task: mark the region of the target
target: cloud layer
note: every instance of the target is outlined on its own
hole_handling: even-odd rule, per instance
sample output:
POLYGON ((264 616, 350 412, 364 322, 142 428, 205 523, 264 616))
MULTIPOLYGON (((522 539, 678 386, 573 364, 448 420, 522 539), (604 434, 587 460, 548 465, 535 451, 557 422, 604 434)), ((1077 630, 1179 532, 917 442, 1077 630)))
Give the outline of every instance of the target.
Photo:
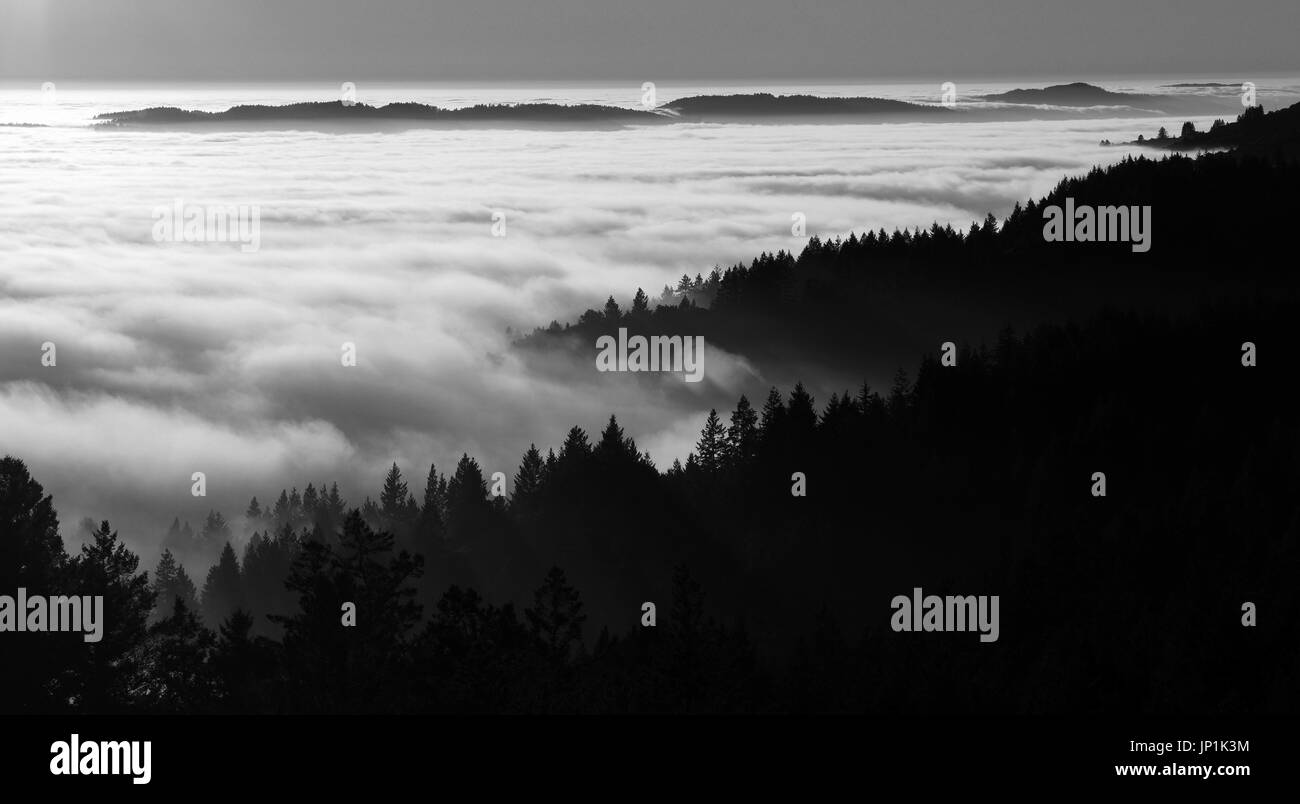
POLYGON ((264 500, 284 486, 336 480, 353 504, 376 491, 384 470, 395 459, 418 488, 431 461, 448 471, 463 451, 477 456, 487 470, 512 474, 529 442, 556 447, 572 424, 597 432, 612 412, 662 467, 689 450, 709 406, 730 407, 740 393, 762 397, 767 381, 739 357, 709 352, 705 383, 668 386, 633 377, 533 364, 508 348, 507 332, 571 319, 612 292, 625 306, 638 285, 654 297, 664 284, 771 251, 803 247, 790 231, 792 214, 806 215, 808 235, 948 222, 961 227, 1049 189, 1060 177, 1125 155, 1096 144, 1182 121, 1091 120, 1004 124, 836 126, 694 126, 601 132, 423 131, 389 134, 113 132, 69 128, 0 130, 0 451, 23 457, 55 498, 68 532, 79 517, 111 518, 135 546, 151 552, 173 515, 196 521, 211 507, 236 516, 254 493, 264 500), (152 210, 178 200, 201 207, 258 205, 261 249, 244 254, 235 243, 154 242, 152 210), (191 474, 207 473, 208 498, 190 497, 191 474), (344 343, 356 344, 357 366, 340 365, 344 343), (46 342, 57 347, 57 367, 40 363, 46 342), (504 213, 505 237, 493 237, 494 213, 504 213))

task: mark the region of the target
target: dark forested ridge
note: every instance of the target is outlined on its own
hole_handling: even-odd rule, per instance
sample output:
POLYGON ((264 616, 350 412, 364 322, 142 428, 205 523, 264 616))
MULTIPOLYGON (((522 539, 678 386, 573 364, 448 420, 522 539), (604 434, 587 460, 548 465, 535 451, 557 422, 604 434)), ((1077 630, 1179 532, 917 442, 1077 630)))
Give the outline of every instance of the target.
POLYGON ((1172 136, 1162 127, 1151 139, 1141 135, 1129 144, 1173 151, 1189 151, 1231 149, 1239 155, 1252 155, 1293 161, 1300 156, 1300 104, 1266 113, 1262 106, 1251 106, 1241 113, 1231 123, 1217 118, 1206 131, 1198 131, 1190 120, 1184 123, 1178 135, 1172 136))
POLYGON ((1228 153, 1129 159, 1061 181, 1047 196, 1017 206, 1002 223, 991 215, 963 230, 937 224, 913 230, 867 231, 832 240, 810 239, 800 252, 764 253, 750 262, 682 278, 653 299, 639 289, 623 306, 611 296, 602 310, 587 310, 572 324, 554 322, 519 340, 519 347, 570 354, 576 361, 589 362, 596 339, 625 327, 629 334, 701 335, 710 346, 744 356, 770 377, 809 380, 809 361, 842 384, 869 374, 881 379, 947 340, 990 341, 1007 322, 1025 328, 1045 321, 1080 320, 1107 307, 1185 312, 1210 299, 1247 297, 1263 290, 1285 295, 1296 293, 1288 234, 1295 220, 1294 187, 1300 186, 1300 165, 1294 159, 1228 153), (1068 197, 1077 205, 1151 206, 1151 251, 1134 253, 1126 242, 1054 243, 1044 241, 1044 208, 1063 205, 1068 197))
POLYGON ((444 108, 420 103, 397 102, 379 106, 350 102, 304 102, 277 106, 241 105, 217 112, 164 107, 106 113, 96 116, 103 126, 205 124, 251 124, 293 121, 325 123, 398 122, 426 125, 497 125, 543 123, 582 126, 602 125, 653 124, 745 119, 750 120, 820 117, 901 120, 921 120, 952 117, 955 113, 946 107, 870 97, 826 97, 761 93, 686 97, 655 107, 630 108, 593 104, 522 103, 512 104, 480 104, 459 108, 444 108))
POLYGON ((104 522, 78 556, 65 556, 52 501, 15 457, 0 463, 1 586, 106 595, 107 632, 102 642, 85 646, 78 635, 5 634, 23 660, 0 666, 8 711, 752 711, 1243 712, 1296 710, 1296 620, 1300 506, 1291 492, 1300 478, 1300 431, 1290 349, 1300 305, 1261 301, 1225 304, 1182 317, 1108 313, 1081 325, 1050 325, 962 352, 954 368, 927 357, 912 378, 901 369, 892 388, 852 388, 819 403, 798 386, 708 417, 691 460, 659 472, 611 420, 598 436, 573 428, 557 455, 526 451, 507 499, 492 498, 476 461, 465 455, 449 476, 433 471, 419 496, 395 467, 376 501, 354 507, 330 495, 273 513, 239 560, 228 550, 207 575, 198 601, 166 557, 148 573, 104 522), (1001 639, 984 645, 971 634, 908 634, 889 631, 890 599, 914 588, 1002 596, 1001 639), (1242 628, 1239 606, 1248 599, 1276 619, 1269 628, 1242 628), (1260 344, 1260 366, 1242 366, 1242 341, 1260 344), (1094 471, 1108 473, 1108 497, 1088 494, 1094 471), (638 624, 645 600, 659 607, 656 627, 638 624), (340 627, 340 605, 356 603, 356 627, 340 627), (791 496, 791 474, 806 473, 808 496, 791 496))

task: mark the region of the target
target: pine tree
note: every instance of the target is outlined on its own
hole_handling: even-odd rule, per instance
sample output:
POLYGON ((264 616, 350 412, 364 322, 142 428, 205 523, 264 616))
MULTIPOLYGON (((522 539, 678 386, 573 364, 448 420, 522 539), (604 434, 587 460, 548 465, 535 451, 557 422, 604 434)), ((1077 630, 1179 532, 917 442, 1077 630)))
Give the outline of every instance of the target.
POLYGON ((711 409, 696 446, 699 467, 708 474, 716 473, 722 466, 727 447, 726 434, 718 416, 716 409, 711 409))
POLYGON ((211 544, 218 544, 228 541, 231 537, 231 530, 223 515, 219 512, 210 510, 201 533, 202 540, 211 544))
POLYGON ((808 438, 816 428, 817 414, 813 397, 809 394, 801 383, 797 383, 792 391, 787 416, 793 435, 798 438, 808 438))
POLYGON ((308 522, 314 522, 321 501, 320 494, 313 484, 309 483, 303 493, 302 500, 303 513, 308 522))
POLYGON ((638 287, 632 302, 631 311, 631 315, 639 317, 648 313, 649 309, 648 297, 644 291, 638 287))
POLYGON ((567 583, 564 572, 557 567, 553 567, 548 573, 542 587, 534 593, 534 605, 524 611, 531 633, 542 644, 548 655, 562 662, 567 662, 576 646, 580 646, 582 626, 587 617, 582 612, 583 604, 577 591, 567 583))
POLYGON ((594 452, 603 456, 612 458, 636 456, 635 444, 629 439, 624 436, 624 431, 618 424, 615 416, 612 415, 595 448, 594 452))
POLYGON ((530 444, 530 448, 523 456, 520 467, 513 480, 513 487, 512 504, 525 506, 534 501, 542 486, 542 476, 545 470, 544 462, 535 444, 530 444))
POLYGON ((154 574, 152 587, 155 597, 155 602, 151 619, 155 623, 170 616, 178 600, 182 601, 190 612, 197 611, 194 584, 182 566, 176 562, 173 555, 169 549, 164 549, 154 574))
POLYGON ((346 508, 346 503, 340 494, 337 482, 331 484, 329 493, 324 499, 322 504, 319 508, 320 513, 317 519, 317 527, 330 536, 336 533, 342 521, 346 508))
POLYGON ((367 523, 374 525, 380 521, 382 514, 380 506, 376 503, 367 495, 360 506, 359 511, 361 515, 367 523))
POLYGON ((242 596, 241 571, 231 544, 226 542, 217 564, 210 569, 207 575, 202 593, 201 608, 204 620, 214 629, 237 608, 245 605, 242 596))
POLYGON ((454 509, 476 504, 485 500, 487 495, 487 486, 481 468, 475 459, 463 454, 448 485, 448 506, 454 509))
POLYGON ((289 522, 295 526, 301 521, 303 514, 302 498, 295 485, 292 489, 289 496, 289 504, 288 508, 289 522))
POLYGON ((254 618, 242 609, 236 609, 226 621, 221 624, 211 655, 211 663, 217 690, 216 694, 224 711, 236 713, 262 713, 266 704, 266 689, 274 667, 273 644, 264 638, 252 636, 254 618))
POLYGON ((201 625, 197 617, 183 600, 176 599, 171 614, 150 629, 145 647, 145 662, 142 672, 142 681, 132 691, 133 701, 149 710, 170 713, 199 713, 210 711, 216 699, 216 683, 209 660, 214 642, 213 634, 201 625))
POLYGON ((571 428, 561 448, 559 455, 560 461, 572 461, 587 457, 591 454, 591 449, 586 432, 577 426, 571 428))
POLYGON ((757 425, 758 415, 743 394, 739 399, 735 410, 732 414, 726 437, 727 459, 731 464, 743 464, 753 459, 757 452, 759 434, 757 425))
POLYGON ((774 386, 770 390, 761 413, 760 430, 763 440, 770 440, 779 434, 784 425, 786 410, 781 394, 774 386))
MULTIPOLYGON (((153 577, 153 586, 156 596, 161 597, 164 592, 170 589, 175 580, 176 572, 176 563, 170 550, 164 549, 161 555, 153 577)), ((169 614, 171 609, 171 601, 168 599, 166 610, 169 614)), ((165 602, 158 599, 156 602, 165 602)))
POLYGON ((488 488, 479 464, 467 454, 463 454, 447 487, 448 521, 448 537, 457 546, 469 545, 482 536, 492 507, 487 498, 488 488))
POLYGON ((427 477, 423 497, 423 502, 420 508, 419 531, 423 538, 431 538, 442 539, 445 535, 445 502, 435 465, 431 464, 427 477))
MULTIPOLYGON (((59 525, 52 499, 29 473, 23 461, 7 456, 0 459, 0 594, 12 595, 21 587, 47 594, 84 594, 84 590, 73 588, 68 579, 69 560, 59 533, 59 525)), ((64 708, 65 702, 51 686, 50 680, 60 676, 84 649, 80 639, 49 639, 50 634, 4 633, 0 635, 0 714, 39 712, 64 708)))
POLYGON ((174 600, 181 600, 191 612, 199 611, 196 587, 183 565, 177 564, 175 577, 171 591, 174 600))
POLYGON ((290 500, 287 491, 282 489, 281 493, 274 506, 272 515, 277 529, 286 524, 292 524, 291 519, 291 511, 290 500))
POLYGON ((409 493, 408 486, 402 479, 402 474, 394 461, 386 477, 380 499, 381 510, 388 522, 393 523, 402 521, 405 501, 409 493))
POLYGON ((138 649, 145 639, 148 618, 155 602, 147 573, 137 573, 139 558, 119 541, 117 534, 105 520, 91 535, 90 543, 83 546, 71 569, 79 595, 104 596, 104 631, 99 642, 88 643, 80 656, 79 666, 68 680, 69 689, 63 692, 76 708, 84 712, 104 713, 124 710, 130 705, 132 690, 139 684, 140 660, 138 649))

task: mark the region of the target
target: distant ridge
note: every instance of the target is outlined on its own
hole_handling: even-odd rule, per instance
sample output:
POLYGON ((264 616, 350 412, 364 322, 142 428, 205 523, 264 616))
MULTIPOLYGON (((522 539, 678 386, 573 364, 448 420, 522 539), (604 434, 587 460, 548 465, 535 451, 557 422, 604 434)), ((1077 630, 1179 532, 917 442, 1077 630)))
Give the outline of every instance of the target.
POLYGON ((1082 81, 1066 84, 1054 85, 1038 89, 1016 89, 1001 93, 981 96, 982 100, 1008 103, 1041 104, 1068 106, 1125 105, 1138 101, 1147 102, 1156 99, 1165 100, 1167 96, 1156 96, 1114 92, 1082 81))
POLYGON ((942 116, 952 114, 953 110, 942 106, 925 105, 896 100, 868 97, 823 97, 808 95, 774 95, 770 93, 733 95, 707 95, 687 97, 665 104, 659 108, 682 118, 697 120, 732 118, 752 118, 779 115, 857 115, 942 116))
POLYGON ((1018 89, 994 95, 971 96, 971 101, 948 106, 873 97, 829 97, 764 93, 687 96, 650 109, 590 104, 569 105, 553 103, 487 104, 452 109, 412 102, 397 102, 381 106, 337 101, 294 103, 280 106, 238 105, 223 111, 211 112, 162 107, 104 113, 95 118, 99 126, 223 126, 245 128, 301 127, 327 129, 443 127, 454 128, 619 128, 631 125, 658 125, 676 123, 774 123, 791 121, 841 123, 971 121, 994 121, 1065 118, 1098 107, 1125 107, 1144 115, 1179 113, 1207 115, 1224 111, 1226 101, 1202 96, 1144 95, 1113 92, 1078 81, 1039 89, 1018 89))
POLYGON ((822 117, 865 116, 916 119, 951 114, 951 109, 886 99, 862 97, 845 98, 802 95, 778 96, 767 93, 756 94, 697 96, 678 99, 654 109, 636 109, 592 104, 570 105, 548 103, 494 104, 452 109, 417 103, 401 102, 380 106, 337 101, 297 103, 279 106, 239 105, 218 113, 163 107, 100 114, 95 119, 108 126, 207 124, 213 123, 264 124, 302 122, 333 124, 382 123, 461 126, 540 125, 612 126, 743 119, 757 120, 796 117, 822 117))
POLYGON ((117 126, 227 123, 269 124, 299 122, 354 124, 358 122, 440 124, 496 124, 513 122, 539 124, 572 124, 583 125, 663 122, 665 118, 652 112, 589 104, 573 105, 547 104, 485 104, 456 109, 448 109, 419 103, 399 102, 381 106, 372 106, 362 103, 346 104, 340 101, 304 102, 278 106, 256 105, 239 105, 218 113, 165 107, 99 114, 96 118, 104 125, 117 126))

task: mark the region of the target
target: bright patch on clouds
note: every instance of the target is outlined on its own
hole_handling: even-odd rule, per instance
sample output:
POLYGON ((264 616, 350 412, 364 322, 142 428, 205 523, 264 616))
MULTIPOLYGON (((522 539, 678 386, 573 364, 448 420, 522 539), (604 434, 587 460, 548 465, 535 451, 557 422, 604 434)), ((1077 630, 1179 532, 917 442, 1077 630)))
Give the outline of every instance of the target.
POLYGON ((337 480, 352 504, 377 493, 384 469, 396 459, 416 490, 432 462, 448 472, 463 451, 511 477, 530 442, 557 447, 570 425, 598 433, 612 412, 663 469, 688 451, 710 406, 729 411, 740 393, 761 401, 768 383, 741 359, 706 348, 706 381, 689 389, 660 389, 633 376, 554 370, 508 350, 507 325, 520 331, 575 316, 612 293, 626 307, 638 285, 655 298, 664 284, 775 250, 803 247, 790 233, 792 213, 804 213, 809 236, 949 222, 961 227, 1047 190, 1062 177, 1126 155, 1097 145, 1182 122, 1146 119, 1001 124, 686 126, 600 132, 444 131, 368 134, 94 131, 83 128, 0 128, 0 439, 0 451, 24 458, 55 499, 67 534, 82 516, 111 519, 131 544, 151 552, 174 515, 196 522, 212 507, 237 517, 254 494, 265 500, 286 486, 337 480), (261 250, 243 254, 236 243, 156 243, 151 212, 176 200, 203 206, 259 205, 261 250), (190 497, 190 475, 206 472, 209 497, 190 497), (57 368, 40 365, 44 342, 57 344, 57 368), (356 343, 358 366, 341 366, 343 343, 356 343), (492 236, 493 211, 505 211, 506 237, 492 236))

